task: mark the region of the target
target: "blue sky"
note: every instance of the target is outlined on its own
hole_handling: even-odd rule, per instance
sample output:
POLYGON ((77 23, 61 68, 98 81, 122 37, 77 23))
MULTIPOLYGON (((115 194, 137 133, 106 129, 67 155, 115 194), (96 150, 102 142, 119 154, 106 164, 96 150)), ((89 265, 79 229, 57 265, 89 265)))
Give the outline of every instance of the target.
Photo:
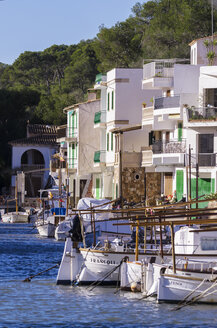
POLYGON ((95 37, 99 30, 99 26, 103 23, 106 27, 110 27, 119 21, 123 21, 130 16, 132 7, 138 2, 146 2, 137 0, 5 0, 0 2, 0 62, 11 64, 16 60, 23 51, 41 51, 49 47, 54 44, 77 44, 81 39, 86 40, 95 37))

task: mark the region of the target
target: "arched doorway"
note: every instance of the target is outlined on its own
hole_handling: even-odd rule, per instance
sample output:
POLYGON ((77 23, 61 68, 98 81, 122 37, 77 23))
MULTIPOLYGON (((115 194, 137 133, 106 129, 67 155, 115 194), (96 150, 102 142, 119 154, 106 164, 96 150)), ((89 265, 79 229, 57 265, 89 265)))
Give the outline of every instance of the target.
POLYGON ((42 188, 44 172, 45 164, 44 158, 43 154, 39 151, 35 149, 31 149, 26 151, 22 154, 21 161, 21 168, 22 170, 25 174, 25 189, 27 193, 26 197, 37 197, 38 195, 38 190, 42 188))

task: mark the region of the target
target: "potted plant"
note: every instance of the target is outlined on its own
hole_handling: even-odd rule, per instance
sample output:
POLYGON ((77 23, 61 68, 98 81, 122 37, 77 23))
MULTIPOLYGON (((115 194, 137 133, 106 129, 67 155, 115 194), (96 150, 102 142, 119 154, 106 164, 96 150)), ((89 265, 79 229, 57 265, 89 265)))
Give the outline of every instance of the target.
POLYGON ((145 108, 147 104, 144 102, 142 103, 143 107, 144 108, 145 108))

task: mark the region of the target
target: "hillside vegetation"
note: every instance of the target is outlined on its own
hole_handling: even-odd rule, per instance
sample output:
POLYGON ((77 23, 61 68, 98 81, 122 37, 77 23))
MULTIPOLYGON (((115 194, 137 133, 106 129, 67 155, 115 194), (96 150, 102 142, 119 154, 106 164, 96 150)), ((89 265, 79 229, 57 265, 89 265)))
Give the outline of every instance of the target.
MULTIPOLYGON (((138 3, 133 7, 131 16, 125 22, 117 22, 115 26, 109 28, 101 26, 95 38, 91 40, 83 40, 77 44, 68 46, 64 45, 54 45, 42 51, 36 52, 27 51, 21 54, 11 66, 0 63, 0 131, 1 135, 0 144, 0 187, 5 184, 5 169, 10 166, 10 150, 7 143, 11 140, 25 136, 25 128, 27 120, 31 123, 62 124, 67 120, 61 109, 67 106, 85 100, 88 88, 93 86, 96 74, 107 71, 115 67, 142 67, 143 61, 155 58, 189 58, 189 44, 193 39, 206 36, 211 34, 211 10, 210 3, 206 0, 153 0, 142 4, 138 3)), ((217 31, 217 13, 214 9, 214 30, 217 31)))

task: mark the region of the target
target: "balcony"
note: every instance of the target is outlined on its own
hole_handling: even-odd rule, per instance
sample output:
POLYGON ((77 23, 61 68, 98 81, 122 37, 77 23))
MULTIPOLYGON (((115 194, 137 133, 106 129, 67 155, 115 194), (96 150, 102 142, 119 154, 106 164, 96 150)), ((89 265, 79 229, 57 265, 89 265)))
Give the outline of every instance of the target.
POLYGON ((75 158, 69 157, 71 158, 67 158, 68 167, 69 173, 73 173, 77 172, 78 163, 78 159, 76 158, 75 158))
POLYGON ((78 128, 72 127, 67 127, 66 132, 66 140, 69 142, 73 142, 77 141, 78 133, 78 128))
MULTIPOLYGON (((140 167, 141 165, 142 156, 141 152, 130 152, 124 151, 126 152, 122 152, 122 168, 129 167, 140 167)), ((115 163, 114 163, 116 166, 120 164, 120 157, 118 152, 116 153, 115 154, 115 163)))
POLYGON ((212 167, 216 166, 216 154, 214 153, 199 153, 198 160, 199 167, 212 167))
POLYGON ((106 151, 96 151, 94 154, 94 167, 97 167, 104 166, 106 162, 106 151))
POLYGON ((180 95, 173 95, 175 96, 167 97, 159 97, 154 99, 154 110, 164 109, 171 108, 180 108, 180 95))
POLYGON ((65 161, 61 161, 57 159, 53 160, 51 160, 50 163, 50 168, 51 172, 56 172, 60 169, 66 169, 66 159, 65 161))
POLYGON ((167 142, 159 140, 155 142, 152 146, 153 156, 153 165, 184 165, 186 149, 186 140, 181 141, 177 141, 175 140, 167 142))
POLYGON ((153 120, 154 116, 153 113, 154 113, 153 109, 153 105, 152 107, 146 107, 142 109, 142 125, 151 125, 153 124, 153 120))
POLYGON ((104 127, 106 126, 105 122, 106 124, 106 112, 104 111, 98 111, 100 112, 96 112, 94 118, 94 128, 99 127, 104 127))
POLYGON ((187 108, 187 114, 189 123, 203 124, 204 121, 206 124, 209 123, 214 126, 216 125, 217 117, 217 108, 215 107, 203 107, 199 108, 191 107, 192 108, 187 108))
POLYGON ((185 153, 186 151, 186 140, 180 141, 172 140, 174 141, 166 141, 158 140, 160 141, 156 141, 152 146, 153 154, 168 153, 185 153))
POLYGON ((142 161, 141 166, 143 167, 152 166, 153 156, 152 148, 150 147, 143 147, 142 150, 142 161))
POLYGON ((162 61, 152 62, 144 65, 143 68, 143 87, 146 88, 152 88, 159 89, 167 87, 165 88, 170 88, 173 86, 174 66, 174 61, 168 60, 166 61, 162 61))

